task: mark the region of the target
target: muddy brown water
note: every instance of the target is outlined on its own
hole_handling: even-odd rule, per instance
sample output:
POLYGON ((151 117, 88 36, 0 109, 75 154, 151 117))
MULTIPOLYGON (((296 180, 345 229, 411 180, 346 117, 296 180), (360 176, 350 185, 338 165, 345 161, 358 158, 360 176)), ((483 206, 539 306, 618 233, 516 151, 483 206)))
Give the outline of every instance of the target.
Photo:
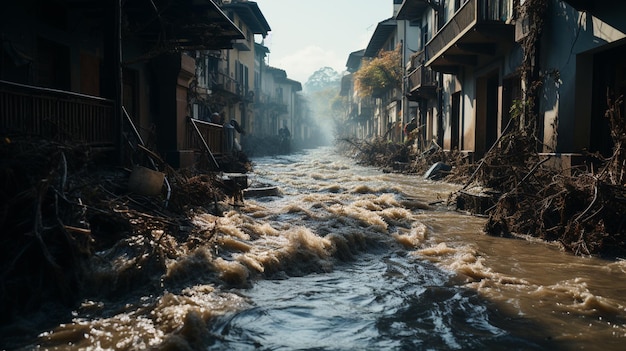
MULTIPOLYGON (((39 335, 21 350, 336 350, 623 350, 626 339, 626 261, 573 256, 552 244, 537 241, 499 238, 483 235, 484 219, 456 212, 443 205, 450 194, 461 186, 428 181, 414 175, 388 174, 371 168, 354 165, 352 160, 335 154, 332 148, 321 148, 293 155, 254 159, 255 171, 249 178, 255 184, 278 186, 282 195, 247 199, 244 207, 233 209, 221 218, 199 213, 194 219, 197 226, 218 230, 213 242, 168 261, 168 275, 177 275, 177 286, 120 301, 84 300, 67 321, 39 335)), ((119 256, 115 264, 120 270, 132 263, 129 257, 119 256)))

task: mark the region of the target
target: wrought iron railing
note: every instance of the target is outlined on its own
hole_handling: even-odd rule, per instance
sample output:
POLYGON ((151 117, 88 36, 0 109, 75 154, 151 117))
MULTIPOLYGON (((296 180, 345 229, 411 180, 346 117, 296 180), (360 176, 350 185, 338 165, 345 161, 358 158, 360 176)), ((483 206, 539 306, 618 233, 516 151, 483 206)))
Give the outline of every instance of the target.
POLYGON ((114 108, 115 104, 112 100, 71 92, 0 81, 0 130, 11 135, 23 135, 67 142, 83 143, 92 146, 114 147, 116 138, 116 128, 114 108))

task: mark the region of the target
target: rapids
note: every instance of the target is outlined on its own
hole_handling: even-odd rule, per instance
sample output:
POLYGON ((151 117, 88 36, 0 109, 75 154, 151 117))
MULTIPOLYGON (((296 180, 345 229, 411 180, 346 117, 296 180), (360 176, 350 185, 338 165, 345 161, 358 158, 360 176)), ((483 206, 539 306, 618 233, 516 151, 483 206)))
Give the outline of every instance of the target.
MULTIPOLYGON (((249 175, 253 184, 279 186, 282 195, 247 199, 243 207, 232 208, 222 218, 199 212, 193 220, 196 225, 216 234, 194 250, 173 255, 160 289, 151 289, 140 296, 128 296, 125 301, 86 300, 72 312, 73 318, 44 333, 22 350, 459 350, 577 350, 588 349, 621 350, 626 339, 626 265, 625 261, 573 256, 560 250, 557 245, 536 241, 488 237, 481 232, 485 220, 446 208, 446 199, 461 186, 424 180, 416 175, 391 174, 354 164, 352 160, 335 154, 331 148, 322 148, 291 155, 253 159, 255 172, 249 175)), ((120 254, 115 264, 121 268, 132 263, 130 258, 120 254)))

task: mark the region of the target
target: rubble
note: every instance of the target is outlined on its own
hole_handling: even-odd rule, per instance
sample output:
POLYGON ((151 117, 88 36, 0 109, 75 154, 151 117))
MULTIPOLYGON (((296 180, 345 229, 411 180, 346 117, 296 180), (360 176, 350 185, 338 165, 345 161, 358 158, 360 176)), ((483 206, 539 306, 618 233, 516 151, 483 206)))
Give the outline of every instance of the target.
POLYGON ((438 147, 419 152, 404 144, 394 144, 381 139, 371 141, 343 139, 343 143, 350 154, 362 163, 392 170, 395 162, 401 161, 409 165, 401 172, 423 174, 434 164, 441 162, 451 166, 451 170, 443 177, 443 181, 465 185, 460 191, 450 195, 448 203, 455 204, 457 209, 485 215, 488 219, 485 228, 486 234, 507 237, 536 237, 547 241, 560 243, 563 249, 578 255, 591 255, 605 257, 624 257, 626 253, 626 173, 626 123, 621 115, 622 97, 614 101, 609 98, 606 116, 610 122, 614 154, 607 159, 597 154, 587 156, 589 165, 596 164, 595 168, 574 168, 566 172, 548 165, 549 157, 541 156, 537 151, 537 141, 534 135, 521 128, 505 128, 505 131, 481 160, 473 162, 457 151, 445 151, 438 147))
POLYGON ((147 196, 130 192, 128 186, 131 170, 107 165, 100 154, 95 154, 90 148, 42 140, 21 139, 15 140, 5 137, 0 146, 1 161, 0 166, 0 198, 0 225, 2 229, 0 251, 0 302, 0 324, 6 324, 23 313, 37 310, 44 302, 57 301, 70 305, 80 296, 87 293, 115 294, 141 287, 146 290, 145 282, 160 274, 145 274, 165 271, 165 258, 177 255, 183 247, 195 242, 192 237, 207 236, 190 223, 191 212, 199 210, 219 215, 224 208, 220 201, 227 196, 216 175, 193 170, 177 171, 163 165, 160 171, 166 175, 171 192, 170 199, 165 187, 159 195, 147 196), (90 277, 95 271, 104 267, 93 262, 111 262, 106 258, 122 251, 138 260, 133 266, 115 273, 108 282, 102 279, 95 285, 90 277))

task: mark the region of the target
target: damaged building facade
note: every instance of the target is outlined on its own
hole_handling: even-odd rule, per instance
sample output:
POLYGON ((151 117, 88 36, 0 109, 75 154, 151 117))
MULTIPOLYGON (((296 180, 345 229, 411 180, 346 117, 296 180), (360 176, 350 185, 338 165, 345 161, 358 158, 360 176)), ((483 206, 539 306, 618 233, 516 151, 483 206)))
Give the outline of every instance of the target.
POLYGON ((257 61, 255 36, 265 37, 271 29, 257 4, 251 1, 233 0, 228 1, 190 0, 131 2, 106 2, 91 0, 60 0, 50 1, 28 0, 3 3, 0 28, 2 43, 0 62, 0 129, 6 137, 27 135, 66 142, 81 143, 105 152, 106 158, 130 165, 135 163, 133 146, 138 144, 157 153, 165 162, 176 168, 189 167, 208 159, 210 168, 219 169, 232 146, 227 144, 222 122, 235 121, 247 135, 255 134, 257 126, 255 118, 255 97, 261 94, 254 79, 260 79, 260 66, 257 61), (223 119, 219 123, 211 117, 218 112, 223 119))
MULTIPOLYGON (((407 123, 412 115, 417 116, 423 148, 435 143, 445 150, 458 150, 477 161, 493 146, 523 105, 527 88, 519 72, 529 48, 524 47, 525 38, 538 27, 528 15, 530 6, 537 6, 530 0, 444 0, 440 1, 418 0, 394 1, 394 17, 384 22, 392 26, 391 20, 407 22, 418 34, 406 38, 404 44, 411 52, 402 62, 405 69, 402 96, 407 98, 400 108, 403 123, 407 123)), ((622 57, 626 42, 626 5, 580 0, 544 0, 545 12, 533 67, 538 72, 537 133, 543 155, 550 157, 555 165, 566 169, 583 161, 583 152, 598 152, 606 156, 611 154, 608 120, 604 117, 607 107, 607 91, 613 98, 624 94, 624 61, 622 57)), ((357 107, 347 118, 359 121, 361 126, 379 125, 376 109, 364 116, 357 107)), ((387 128, 367 127, 360 135, 395 135, 387 128)), ((358 71, 360 53, 356 51, 348 58, 348 71, 358 71)), ((346 94, 356 94, 354 89, 344 89, 346 94)), ((406 32, 397 25, 395 33, 406 32)), ((369 46, 379 33, 375 32, 369 46)), ((389 45, 378 50, 390 50, 389 45)))

